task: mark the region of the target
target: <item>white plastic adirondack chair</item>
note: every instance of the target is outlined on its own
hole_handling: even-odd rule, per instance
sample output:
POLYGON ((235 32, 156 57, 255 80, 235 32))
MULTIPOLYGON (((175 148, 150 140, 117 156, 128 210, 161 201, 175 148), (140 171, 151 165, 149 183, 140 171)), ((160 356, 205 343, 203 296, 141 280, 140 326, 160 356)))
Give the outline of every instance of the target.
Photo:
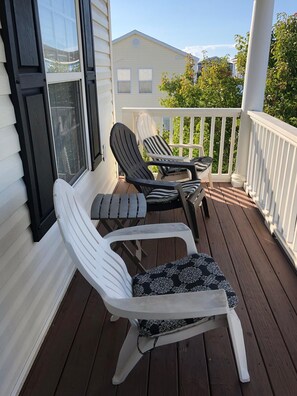
MULTIPOLYGON (((137 119, 137 133, 141 144, 146 148, 148 156, 155 160, 187 162, 191 161, 191 157, 179 156, 175 156, 172 151, 172 148, 197 149, 199 150, 199 156, 204 157, 204 149, 202 145, 196 144, 168 144, 161 136, 158 142, 153 142, 150 138, 157 136, 157 127, 153 118, 148 113, 141 113, 137 119)), ((210 187, 213 187, 211 172, 211 164, 205 170, 197 170, 198 177, 202 180, 207 177, 209 182, 210 187)), ((167 180, 179 180, 188 176, 185 170, 181 176, 181 172, 177 170, 176 172, 165 176, 167 180)), ((202 163, 199 165, 203 166, 202 163)))
POLYGON ((124 381, 126 377, 140 359, 143 353, 155 347, 183 340, 220 326, 229 326, 240 379, 243 383, 249 381, 243 335, 240 321, 234 310, 228 308, 225 290, 208 291, 141 297, 133 297, 131 278, 127 270, 123 259, 110 248, 110 244, 116 241, 155 239, 173 237, 182 238, 186 243, 188 254, 197 253, 191 230, 186 225, 179 223, 137 226, 112 232, 103 238, 99 234, 76 196, 74 189, 63 180, 56 180, 54 187, 54 202, 57 219, 61 233, 67 249, 75 265, 85 278, 98 292, 102 298, 107 309, 112 315, 130 319, 131 326, 120 352, 115 374, 112 380, 113 384, 118 384, 124 381), (139 337, 138 319, 179 319, 192 317, 207 317, 208 320, 188 328, 155 337, 139 337))

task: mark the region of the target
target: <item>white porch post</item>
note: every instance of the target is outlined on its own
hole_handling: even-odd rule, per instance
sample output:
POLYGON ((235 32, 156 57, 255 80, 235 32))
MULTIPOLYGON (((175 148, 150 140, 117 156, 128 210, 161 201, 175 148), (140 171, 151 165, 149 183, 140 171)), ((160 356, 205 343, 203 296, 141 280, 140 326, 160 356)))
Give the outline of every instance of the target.
POLYGON ((250 32, 250 36, 247 60, 242 103, 242 111, 237 154, 236 170, 231 179, 232 184, 237 187, 242 186, 246 178, 248 155, 250 131, 250 120, 247 114, 248 110, 263 111, 263 106, 266 82, 266 78, 269 54, 271 38, 274 4, 274 0, 254 0, 253 11, 250 32))

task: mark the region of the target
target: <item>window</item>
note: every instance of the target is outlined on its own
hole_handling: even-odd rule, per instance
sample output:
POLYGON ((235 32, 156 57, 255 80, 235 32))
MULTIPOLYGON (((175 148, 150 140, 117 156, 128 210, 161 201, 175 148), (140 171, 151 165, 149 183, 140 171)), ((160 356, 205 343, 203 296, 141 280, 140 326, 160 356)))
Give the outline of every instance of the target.
POLYGON ((129 69, 118 69, 117 72, 117 92, 120 93, 131 93, 131 70, 129 69))
POLYGON ((44 54, 44 59, 47 73, 56 73, 79 72, 81 71, 80 51, 78 41, 78 19, 76 15, 76 0, 38 0, 38 7, 42 41, 44 54))
POLYGON ((83 78, 81 56, 78 37, 78 19, 76 15, 76 0, 38 0, 38 4, 44 59, 48 86, 51 122, 55 151, 55 157, 58 176, 72 184, 87 168, 87 161, 85 147, 85 116, 83 112, 83 99, 82 95, 83 89, 83 78))
POLYGON ((11 95, 16 117, 16 126, 20 139, 22 159, 31 221, 31 225, 34 241, 39 241, 56 221, 53 203, 53 184, 58 175, 71 183, 86 169, 89 156, 93 171, 98 166, 102 158, 101 152, 96 83, 96 73, 90 0, 24 0, 20 1, 0 0, 1 35, 3 39, 7 62, 6 67, 10 79, 11 95), (85 138, 88 129, 90 152, 87 154, 85 138))
POLYGON ((58 176, 71 184, 86 170, 87 166, 85 150, 85 139, 83 117, 81 105, 81 88, 78 81, 58 83, 49 85, 49 94, 52 126, 55 150, 55 156, 58 176))
POLYGON ((139 84, 139 93, 152 93, 152 69, 140 69, 138 70, 139 84))

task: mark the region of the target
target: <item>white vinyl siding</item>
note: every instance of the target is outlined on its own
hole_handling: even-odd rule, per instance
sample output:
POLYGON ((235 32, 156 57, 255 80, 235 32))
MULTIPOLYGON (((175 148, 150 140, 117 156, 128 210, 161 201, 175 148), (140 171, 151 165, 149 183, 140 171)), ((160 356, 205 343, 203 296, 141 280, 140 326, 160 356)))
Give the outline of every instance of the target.
MULTIPOLYGON (((68 286, 74 271, 73 265, 64 247, 57 225, 55 223, 39 243, 34 243, 32 237, 29 212, 26 204, 27 198, 26 187, 23 180, 23 168, 19 153, 20 145, 15 126, 15 116, 13 106, 9 98, 10 90, 8 77, 5 68, 5 52, 0 29, 0 194, 0 357, 0 395, 17 395, 24 381, 68 286)), ((110 130, 113 123, 113 103, 109 19, 109 0, 92 0, 92 9, 95 51, 100 127, 103 147, 108 144, 110 130)), ((93 172, 88 171, 75 186, 82 197, 85 206, 88 210, 94 197, 99 191, 111 193, 116 183, 116 172, 115 161, 111 152, 105 149, 105 159, 93 172)))

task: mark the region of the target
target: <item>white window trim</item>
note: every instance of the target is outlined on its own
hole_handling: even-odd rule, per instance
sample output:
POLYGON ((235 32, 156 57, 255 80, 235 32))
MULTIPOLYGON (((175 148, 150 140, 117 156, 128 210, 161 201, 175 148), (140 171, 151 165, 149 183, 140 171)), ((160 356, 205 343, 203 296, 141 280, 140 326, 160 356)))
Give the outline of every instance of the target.
MULTIPOLYGON (((79 53, 79 59, 81 67, 81 72, 51 73, 46 72, 46 80, 47 86, 58 83, 69 82, 74 82, 78 81, 80 86, 81 108, 82 113, 83 131, 82 130, 85 147, 86 168, 73 184, 76 185, 90 170, 92 168, 90 152, 91 152, 89 131, 88 124, 88 118, 86 98, 86 92, 84 74, 84 62, 82 52, 83 51, 82 36, 81 22, 79 5, 78 0, 75 0, 75 6, 77 26, 78 43, 79 53)), ((50 120, 52 132, 53 131, 51 118, 50 120)), ((48 92, 48 101, 50 104, 49 95, 49 89, 48 92)), ((51 114, 51 107, 49 106, 50 116, 51 114)), ((54 146, 55 156, 56 158, 56 151, 54 146)))

